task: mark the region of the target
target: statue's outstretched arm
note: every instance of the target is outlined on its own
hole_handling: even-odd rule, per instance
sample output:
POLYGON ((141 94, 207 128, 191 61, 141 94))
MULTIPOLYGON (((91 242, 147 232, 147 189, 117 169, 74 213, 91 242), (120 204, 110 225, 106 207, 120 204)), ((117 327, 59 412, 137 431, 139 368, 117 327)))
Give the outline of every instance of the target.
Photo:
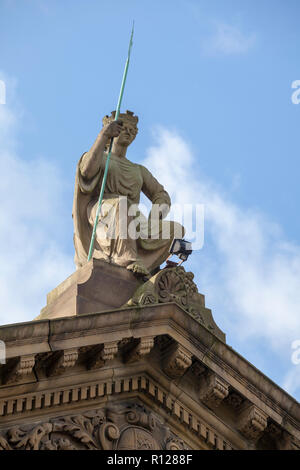
POLYGON ((105 149, 107 145, 111 138, 116 137, 120 134, 122 128, 119 121, 113 121, 102 128, 102 129, 98 135, 95 142, 89 151, 84 156, 80 164, 80 171, 83 177, 87 179, 91 179, 98 173, 101 163, 105 149))

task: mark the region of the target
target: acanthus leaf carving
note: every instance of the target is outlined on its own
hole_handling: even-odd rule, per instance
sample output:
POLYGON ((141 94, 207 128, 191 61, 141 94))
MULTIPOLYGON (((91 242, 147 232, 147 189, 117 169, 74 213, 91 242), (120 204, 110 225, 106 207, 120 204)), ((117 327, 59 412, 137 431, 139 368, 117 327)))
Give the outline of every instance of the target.
POLYGON ((89 449, 97 449, 98 447, 93 435, 94 430, 94 426, 89 418, 83 415, 71 416, 73 417, 62 418, 58 420, 53 422, 53 431, 62 433, 66 433, 72 436, 73 438, 82 443, 89 449))
POLYGON ((8 431, 9 442, 13 447, 14 449, 25 450, 38 450, 41 442, 42 438, 47 435, 52 431, 53 427, 52 423, 44 423, 35 426, 32 430, 27 430, 22 427, 14 427, 8 431))
POLYGON ((170 431, 152 412, 145 407, 134 402, 126 402, 112 405, 105 409, 91 410, 82 414, 52 418, 47 422, 43 422, 11 428, 0 435, 0 449, 11 450, 71 450, 82 449, 93 450, 100 449, 104 450, 141 449, 150 449, 155 450, 164 449, 171 450, 186 449, 184 442, 170 431))

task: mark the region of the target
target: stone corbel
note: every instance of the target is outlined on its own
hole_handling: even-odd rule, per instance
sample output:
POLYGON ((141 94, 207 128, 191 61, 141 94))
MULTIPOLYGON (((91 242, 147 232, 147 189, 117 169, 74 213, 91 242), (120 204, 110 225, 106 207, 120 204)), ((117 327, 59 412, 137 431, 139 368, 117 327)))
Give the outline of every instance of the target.
POLYGON ((251 405, 241 411, 238 421, 238 428, 241 433, 248 439, 253 442, 255 442, 259 439, 266 428, 268 424, 268 417, 266 413, 265 413, 254 405, 251 405))
POLYGON ((118 343, 119 342, 115 341, 114 342, 104 343, 106 344, 102 345, 95 350, 91 355, 88 361, 87 366, 89 369, 95 369, 100 368, 107 362, 113 360, 116 355, 118 351, 118 343))
POLYGON ((35 356, 36 355, 32 354, 31 355, 27 355, 19 357, 15 363, 12 367, 13 368, 8 369, 4 377, 3 383, 8 384, 19 381, 21 379, 32 373, 34 365, 35 365, 35 356))
POLYGON ((218 407, 224 399, 228 396, 229 392, 229 384, 213 372, 209 372, 203 376, 200 383, 200 387, 199 396, 202 402, 203 402, 209 407, 214 409, 218 407))
POLYGON ((189 369, 192 364, 192 355, 184 348, 178 343, 173 343, 164 354, 162 367, 164 371, 169 377, 174 378, 181 377, 189 369))
POLYGON ((55 353, 47 369, 47 375, 50 376, 55 375, 59 375, 63 373, 68 369, 73 368, 78 358, 78 348, 73 348, 67 350, 59 351, 55 353))
POLYGON ((139 338, 137 344, 134 344, 134 346, 124 352, 124 362, 128 363, 132 363, 140 360, 150 353, 154 345, 154 338, 152 335, 151 337, 147 337, 139 338))

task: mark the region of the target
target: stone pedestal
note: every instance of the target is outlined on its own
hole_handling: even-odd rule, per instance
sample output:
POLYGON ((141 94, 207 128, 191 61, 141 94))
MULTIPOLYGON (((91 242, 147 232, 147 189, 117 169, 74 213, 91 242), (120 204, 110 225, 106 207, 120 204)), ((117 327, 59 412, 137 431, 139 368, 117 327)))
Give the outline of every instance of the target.
POLYGON ((47 318, 49 319, 100 312, 119 308, 127 302, 142 283, 129 271, 125 268, 110 264, 100 260, 93 259, 75 272, 47 295, 47 305, 42 309, 40 314, 35 320, 47 318))

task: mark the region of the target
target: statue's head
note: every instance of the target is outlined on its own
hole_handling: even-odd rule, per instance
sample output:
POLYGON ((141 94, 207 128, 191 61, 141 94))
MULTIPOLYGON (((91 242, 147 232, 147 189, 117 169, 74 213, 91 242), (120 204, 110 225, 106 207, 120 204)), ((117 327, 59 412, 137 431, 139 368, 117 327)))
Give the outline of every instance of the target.
MULTIPOLYGON (((127 109, 126 113, 120 113, 118 120, 122 122, 122 130, 120 134, 116 139, 115 137, 113 141, 119 145, 128 146, 132 143, 136 136, 138 131, 137 125, 138 121, 138 117, 134 115, 135 114, 127 109)), ((102 121, 103 122, 103 126, 109 123, 115 119, 116 111, 112 111, 111 116, 105 116, 102 121)))

